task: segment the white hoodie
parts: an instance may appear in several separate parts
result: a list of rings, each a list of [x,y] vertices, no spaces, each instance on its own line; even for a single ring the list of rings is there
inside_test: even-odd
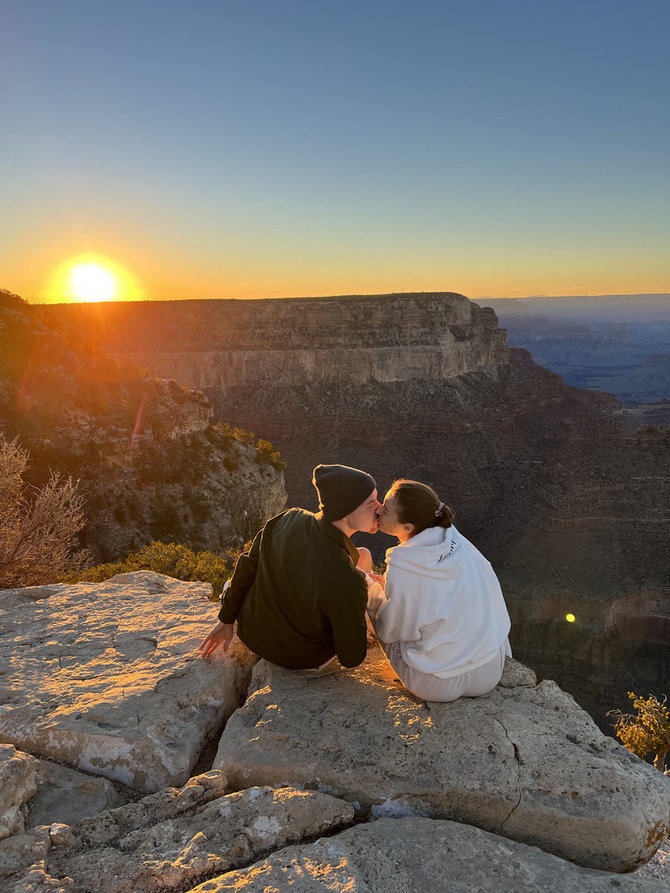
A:
[[[369,609],[377,635],[386,643],[400,641],[403,658],[408,665],[421,672],[447,678],[479,668],[491,660],[508,637],[510,621],[500,586],[491,565],[469,541],[452,526],[447,529],[440,527],[429,528],[386,552],[385,594],[374,581],[369,581]]]

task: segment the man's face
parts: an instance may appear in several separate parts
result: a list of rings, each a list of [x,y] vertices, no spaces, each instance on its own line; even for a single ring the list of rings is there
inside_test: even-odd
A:
[[[378,494],[376,488],[365,502],[347,516],[348,523],[355,530],[368,533],[377,533],[379,526],[379,522],[378,513],[381,506],[377,498]]]

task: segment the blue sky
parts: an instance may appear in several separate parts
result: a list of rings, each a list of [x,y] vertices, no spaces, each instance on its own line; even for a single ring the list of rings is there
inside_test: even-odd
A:
[[[55,267],[82,253],[101,255],[130,270],[145,297],[232,297],[435,289],[461,291],[469,296],[670,291],[668,252],[668,38],[670,11],[668,2],[544,2],[293,2],[148,2],[12,0],[0,4],[0,121],[0,181],[6,214],[0,224],[0,259],[7,287],[32,300],[59,299],[48,292]]]

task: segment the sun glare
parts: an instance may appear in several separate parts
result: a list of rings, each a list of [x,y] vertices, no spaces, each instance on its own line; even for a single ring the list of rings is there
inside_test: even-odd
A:
[[[95,263],[82,263],[73,267],[70,278],[72,291],[77,298],[87,302],[107,301],[116,296],[117,290],[117,283],[112,273],[107,269]]]
[[[70,259],[62,263],[53,275],[44,296],[47,303],[74,302],[85,302],[89,303],[113,301],[143,300],[145,295],[135,277],[126,268],[105,256],[89,254]]]

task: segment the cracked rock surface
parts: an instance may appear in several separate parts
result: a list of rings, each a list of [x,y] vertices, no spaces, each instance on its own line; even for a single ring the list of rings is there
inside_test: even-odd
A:
[[[219,652],[204,662],[195,650],[215,622],[215,607],[209,599],[211,585],[183,582],[148,571],[119,575],[103,583],[57,584],[2,592],[2,625],[0,633],[0,665],[3,669],[0,715],[0,739],[21,749],[117,781],[145,793],[186,782],[206,740],[243,700],[253,658],[239,643],[235,652]]]
[[[544,893],[549,890],[564,893],[597,893],[616,890],[622,893],[662,893],[668,889],[662,881],[621,876],[580,867],[534,848],[459,823],[421,818],[379,819],[308,845],[288,847],[243,870],[231,872],[195,887],[196,893],[266,893],[280,891],[296,893],[322,893],[326,891],[351,891],[357,893],[401,893],[418,890],[458,893],[488,893]]]
[[[628,872],[650,859],[668,828],[668,780],[599,731],[587,714],[553,682],[509,688],[499,687],[487,696],[443,704],[419,702],[399,684],[381,652],[373,648],[360,668],[320,676],[283,670],[262,661],[255,665],[248,702],[230,718],[222,736],[214,765],[225,773],[234,787],[287,784],[327,792],[358,805],[360,815],[390,816],[417,815],[457,820],[533,845],[587,867]]]
[[[191,779],[182,790],[169,789],[71,826],[57,825],[36,830],[31,851],[24,834],[22,860],[7,848],[0,856],[14,855],[13,870],[2,878],[14,891],[28,891],[38,880],[43,886],[60,887],[74,893],[142,893],[192,887],[202,880],[254,861],[293,842],[311,839],[352,822],[354,807],[331,796],[292,789],[253,788],[224,796],[225,777],[215,771]],[[45,846],[44,832],[48,830],[49,839]]]
[[[509,659],[499,687],[486,697],[441,704],[419,702],[404,689],[377,648],[355,671],[332,668],[322,673],[286,671],[256,661],[238,642],[204,662],[194,650],[212,625],[216,608],[207,599],[209,588],[139,571],[99,584],[57,585],[2,592],[0,600],[0,784],[0,890],[4,893],[162,893],[308,890],[407,893],[411,890],[583,891],[619,888],[646,893],[660,889],[654,877],[667,877],[667,843],[652,862],[627,877],[591,870],[629,871],[653,854],[667,829],[670,781],[601,734],[585,713],[552,682],[537,684],[533,671]],[[187,780],[197,758],[199,771],[209,766],[220,735],[215,768]],[[85,767],[86,774],[58,764],[57,759]]]

